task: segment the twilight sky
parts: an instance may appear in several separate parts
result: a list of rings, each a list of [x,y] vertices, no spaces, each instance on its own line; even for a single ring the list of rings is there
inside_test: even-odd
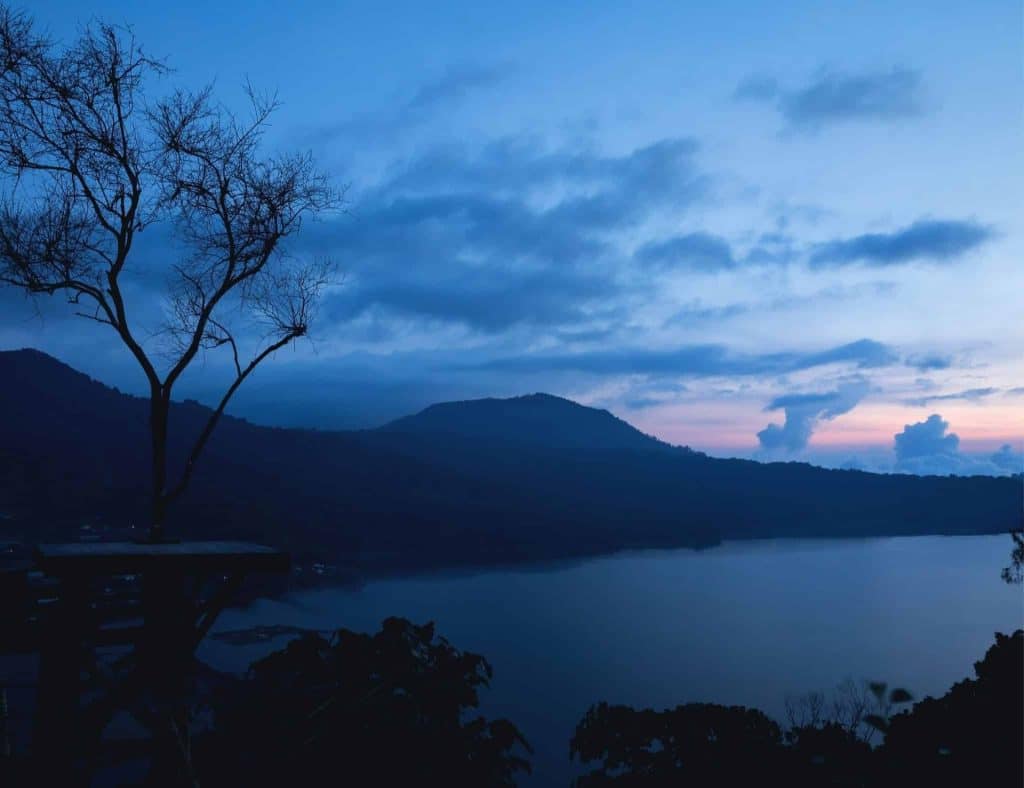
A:
[[[500,3],[182,2],[163,4],[34,0],[31,13],[55,36],[67,40],[89,16],[131,24],[145,48],[177,69],[167,83],[196,87],[212,79],[226,104],[239,101],[243,79],[278,92],[283,103],[267,145],[309,149],[349,192],[349,213],[306,226],[295,252],[332,255],[346,275],[324,302],[312,341],[280,354],[245,386],[230,411],[262,423],[330,427],[371,426],[441,400],[547,391],[608,409],[651,434],[716,454],[925,472],[1020,472],[1024,417],[1024,223],[1022,219],[1022,12],[1019,0],[964,2],[752,2]],[[68,318],[60,303],[43,303],[38,314],[13,293],[2,293],[0,348],[36,346],[109,383],[141,394],[143,377],[104,328]],[[209,356],[178,393],[209,402],[227,360]]]

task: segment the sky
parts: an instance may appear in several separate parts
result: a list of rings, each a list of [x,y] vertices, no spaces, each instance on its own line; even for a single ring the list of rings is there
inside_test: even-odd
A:
[[[1024,223],[1022,219],[1022,8],[1017,1],[942,2],[494,3],[237,2],[153,4],[35,0],[30,11],[55,39],[69,40],[90,17],[131,25],[142,46],[176,69],[156,90],[210,83],[227,107],[240,106],[245,79],[283,101],[266,138],[267,150],[309,150],[346,192],[346,210],[305,226],[293,253],[330,256],[343,274],[324,298],[309,341],[279,353],[243,387],[229,411],[260,423],[338,428],[374,426],[438,401],[545,391],[606,409],[657,437],[715,454],[922,473],[1019,473],[1024,435]],[[144,393],[144,380],[116,339],[52,302],[32,305],[8,292],[1,296],[0,348],[34,346],[126,391]],[[229,359],[211,354],[181,382],[180,396],[214,402]]]

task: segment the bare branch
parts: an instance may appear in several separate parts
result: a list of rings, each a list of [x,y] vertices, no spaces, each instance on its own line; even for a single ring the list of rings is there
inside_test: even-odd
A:
[[[0,4],[0,282],[35,296],[62,293],[72,305],[93,304],[73,314],[112,328],[140,365],[150,385],[154,524],[160,526],[167,502],[182,493],[195,463],[227,402],[255,367],[276,350],[307,334],[315,300],[329,279],[328,265],[300,263],[287,255],[283,244],[299,231],[306,216],[338,206],[341,199],[306,154],[262,154],[261,139],[278,101],[246,85],[251,111],[244,121],[214,102],[210,87],[192,93],[180,91],[142,106],[146,87],[167,69],[144,54],[130,30],[99,23],[86,28],[75,42],[63,49],[35,31],[29,17]],[[168,416],[173,386],[201,350],[230,346],[236,376],[191,454],[181,481],[168,493],[166,464]],[[154,223],[177,233],[173,249],[184,254],[168,265],[167,325],[156,335],[174,351],[160,372],[152,359],[151,334],[140,342],[130,315],[132,304],[121,277],[132,261],[137,232]],[[246,329],[232,328],[230,309],[240,319],[256,320],[266,330],[262,348],[247,365],[241,362]]]
[[[245,368],[240,370],[222,397],[216,409],[212,412],[186,460],[185,467],[177,484],[166,494],[167,502],[173,502],[184,492],[191,478],[198,460],[230,400],[245,380],[264,360],[296,339],[300,334],[286,334],[260,351],[248,364]]]

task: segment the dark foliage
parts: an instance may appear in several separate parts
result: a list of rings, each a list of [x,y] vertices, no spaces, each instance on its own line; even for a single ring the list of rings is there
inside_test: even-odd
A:
[[[862,786],[1020,786],[1024,778],[1024,630],[1010,636],[996,633],[996,642],[975,666],[976,679],[961,680],[939,699],[927,698],[905,712],[893,715],[892,708],[910,701],[910,693],[878,683],[870,685],[877,712],[864,717],[886,736],[881,746],[873,749],[855,728],[821,716],[814,723],[791,728],[783,737],[777,725],[758,710],[694,703],[661,712],[600,704],[591,708],[578,726],[570,746],[571,756],[599,765],[577,781],[579,786],[731,786],[735,785]]]
[[[1013,547],[1010,558],[1010,564],[1002,570],[1002,577],[1005,582],[1018,585],[1024,583],[1024,531],[1013,531],[1011,535],[1013,543]]]
[[[959,786],[963,785],[1014,786],[1024,785],[1024,631],[1018,630],[1011,635],[996,634],[996,642],[974,667],[976,678],[958,682],[941,698],[925,698],[909,711],[891,718],[882,753],[888,769],[896,777],[893,781],[935,786]]]
[[[404,420],[386,429],[347,433],[265,428],[225,416],[207,447],[209,463],[201,464],[170,522],[183,536],[247,538],[287,548],[300,563],[307,557],[340,557],[360,571],[561,558],[635,547],[701,546],[726,538],[1002,532],[1020,523],[1020,479],[890,476],[822,469],[795,463],[762,464],[713,458],[652,440],[608,414],[551,397],[526,397],[484,404],[456,403]],[[84,520],[114,524],[148,523],[148,475],[139,446],[147,439],[148,403],[100,384],[39,352],[0,352],[0,400],[0,496],[12,536],[33,540],[68,538]],[[192,437],[202,430],[210,411],[192,401],[171,406],[171,459],[184,462]],[[480,422],[492,417],[506,428],[476,437]]]
[[[791,729],[787,734],[790,746],[781,763],[790,785],[801,786],[850,786],[871,784],[868,779],[873,773],[872,751],[869,744],[841,724],[829,721],[822,725]]]
[[[491,679],[491,668],[482,656],[458,650],[434,632],[433,624],[418,627],[403,619],[389,617],[374,636],[340,629],[330,640],[310,633],[252,665],[248,677],[214,702],[214,731],[201,738],[196,748],[198,771],[210,785],[314,785],[328,777],[342,785],[417,785],[494,786],[513,785],[516,773],[529,770],[529,746],[516,727],[506,719],[490,720],[470,714],[478,705],[478,693]]]
[[[578,726],[570,744],[570,754],[584,762],[600,761],[601,765],[577,781],[579,786],[619,785],[624,786],[676,786],[684,776],[688,784],[705,785],[738,783],[777,767],[776,761],[781,751],[782,733],[778,725],[758,710],[698,703],[679,706],[674,709],[658,712],[602,703],[591,708]]]

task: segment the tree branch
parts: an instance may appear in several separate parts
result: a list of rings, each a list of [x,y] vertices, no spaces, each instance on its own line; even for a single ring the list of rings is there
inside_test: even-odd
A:
[[[191,478],[198,460],[231,398],[244,381],[263,360],[290,343],[301,335],[293,333],[286,335],[268,346],[252,359],[246,367],[240,371],[221,399],[217,407],[211,414],[188,456],[181,476],[178,482],[166,495],[167,503],[173,502],[184,492]]]

